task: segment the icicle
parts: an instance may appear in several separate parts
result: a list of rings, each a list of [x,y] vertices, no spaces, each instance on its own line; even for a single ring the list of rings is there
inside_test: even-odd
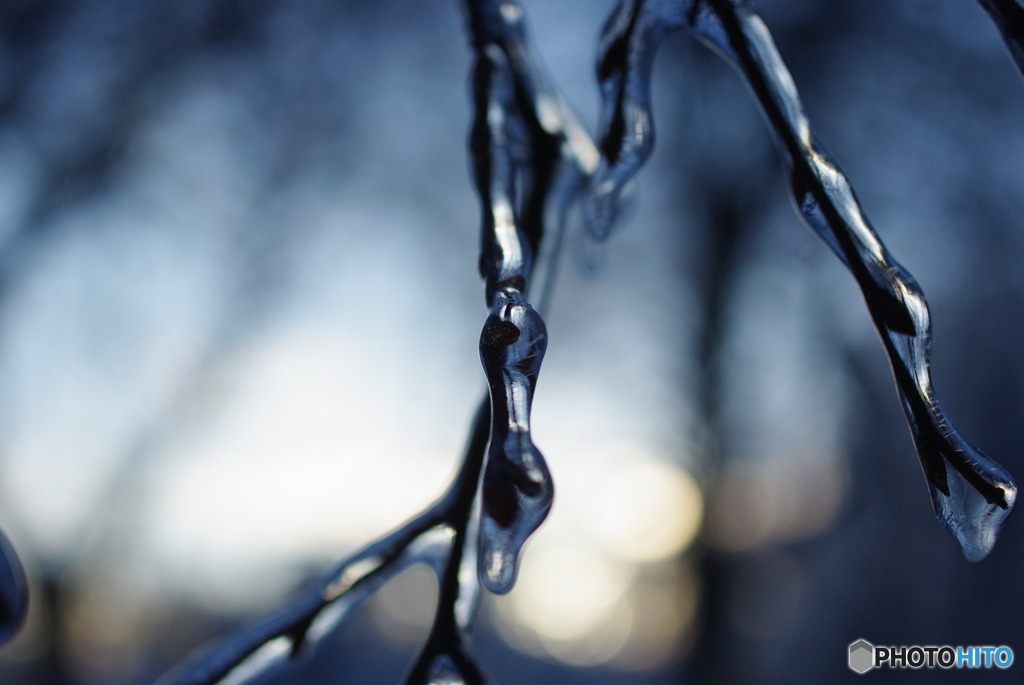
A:
[[[1017,490],[1009,474],[956,432],[935,398],[929,374],[931,329],[928,307],[921,290],[909,273],[891,256],[865,216],[844,173],[812,133],[792,79],[763,21],[740,0],[631,0],[620,4],[607,24],[602,39],[598,70],[605,99],[603,157],[591,185],[591,203],[597,237],[607,234],[612,209],[602,209],[602,201],[613,204],[618,192],[649,155],[653,139],[649,105],[649,81],[654,55],[664,36],[685,25],[717,51],[743,75],[762,108],[788,167],[793,198],[805,220],[843,261],[858,282],[892,365],[895,380],[929,487],[937,516],[969,561],[980,561],[991,551],[1002,523],[1013,508]],[[1020,5],[1004,0],[982,0],[995,18],[1021,14]]]

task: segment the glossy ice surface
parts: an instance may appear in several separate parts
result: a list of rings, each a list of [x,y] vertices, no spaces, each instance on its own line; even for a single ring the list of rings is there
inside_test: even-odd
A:
[[[544,214],[549,202],[560,208],[560,219],[600,156],[591,139],[549,84],[526,38],[522,9],[515,3],[475,0],[466,3],[475,62],[473,72],[474,120],[470,142],[473,173],[481,203],[482,226],[480,267],[489,310],[480,337],[480,354],[490,395],[476,413],[461,470],[446,494],[418,517],[340,563],[307,596],[261,623],[230,636],[185,661],[158,681],[162,685],[207,685],[249,682],[304,655],[398,571],[415,562],[427,562],[440,580],[440,594],[432,631],[405,682],[417,685],[477,685],[485,679],[463,648],[463,633],[473,623],[481,582],[493,593],[512,589],[521,546],[546,517],[553,498],[553,485],[542,455],[530,439],[530,407],[547,341],[546,324],[526,298],[535,256],[545,235]],[[554,270],[549,269],[542,291],[548,292]],[[558,235],[563,225],[558,224],[549,232]]]
[[[855,277],[886,350],[938,518],[969,561],[980,561],[993,549],[1000,527],[1015,505],[1016,487],[1008,472],[968,442],[953,426],[935,397],[930,378],[931,321],[925,296],[911,275],[892,257],[862,211],[849,180],[811,131],[794,83],[763,21],[743,2],[731,0],[632,0],[618,4],[601,37],[598,73],[604,99],[601,163],[590,184],[588,203],[592,234],[600,239],[608,235],[615,214],[614,203],[624,187],[651,154],[654,133],[650,105],[650,77],[654,56],[665,35],[685,27],[714,49],[743,76],[763,111],[788,169],[793,200],[805,221],[829,246]],[[1015,57],[1021,63],[1019,33],[1024,12],[1016,2],[993,0],[982,3],[999,23]]]
[[[520,550],[526,539],[543,521],[552,503],[553,485],[544,459],[530,439],[529,414],[542,358],[547,345],[547,334],[543,320],[517,291],[500,294],[486,323],[481,338],[480,351],[491,394],[492,427],[482,490],[483,513],[481,519],[479,564],[481,581],[488,590],[499,593],[509,592],[514,584],[516,563]]]

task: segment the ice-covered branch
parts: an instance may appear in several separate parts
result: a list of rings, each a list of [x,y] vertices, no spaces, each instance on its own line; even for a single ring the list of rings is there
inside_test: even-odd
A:
[[[489,417],[486,405],[478,412],[460,472],[446,494],[436,503],[393,533],[361,550],[339,564],[295,603],[264,621],[230,636],[183,662],[158,680],[158,685],[204,685],[245,683],[307,653],[327,634],[362,604],[387,580],[413,563],[428,562],[442,578],[457,545],[464,541],[485,447]]]
[[[475,613],[481,577],[492,591],[505,592],[512,588],[519,551],[526,538],[540,525],[551,504],[553,489],[543,458],[530,441],[529,415],[537,374],[546,345],[546,326],[525,297],[535,259],[547,234],[560,235],[568,205],[597,165],[598,149],[548,81],[526,39],[522,10],[516,3],[472,0],[466,3],[475,58],[473,97],[475,115],[470,144],[473,169],[483,213],[480,268],[490,310],[480,337],[480,353],[490,393],[477,412],[459,474],[443,497],[404,526],[341,562],[295,603],[270,618],[230,636],[181,663],[158,681],[158,685],[240,685],[295,660],[308,652],[390,578],[412,563],[429,563],[441,582],[433,629],[406,681],[412,685],[479,685],[485,680],[463,648],[463,635]],[[544,231],[547,205],[556,204],[558,221],[551,231]],[[549,292],[554,265],[550,263],[544,291]],[[558,257],[556,248],[543,255],[551,263]]]
[[[1017,0],[978,0],[979,4],[988,12],[1000,31],[1015,63],[1024,75],[1024,6]]]
[[[595,236],[606,236],[619,191],[649,157],[653,142],[649,89],[652,61],[663,38],[676,29],[687,28],[722,55],[745,79],[765,115],[789,171],[792,196],[802,216],[850,270],[859,285],[890,360],[898,390],[931,493],[935,512],[968,561],[980,561],[991,551],[1001,525],[1013,508],[1017,489],[1009,474],[956,431],[934,395],[929,372],[931,325],[928,306],[917,282],[889,253],[863,213],[850,183],[838,164],[812,133],[793,81],[763,21],[741,0],[628,0],[615,7],[600,41],[598,72],[604,99],[601,163],[592,179],[587,203]],[[992,0],[985,7],[997,7],[1012,17],[1021,10],[1017,3]]]
[[[545,323],[524,297],[535,247],[520,228],[515,206],[517,167],[514,134],[524,128],[515,101],[515,83],[507,54],[496,41],[474,40],[477,55],[473,81],[475,116],[470,145],[474,174],[482,209],[482,248],[479,268],[486,283],[486,298],[490,311],[480,337],[480,355],[488,381],[492,418],[487,460],[483,478],[479,568],[484,586],[500,594],[512,589],[520,547],[546,516],[553,498],[553,485],[541,452],[531,443],[529,417],[538,371],[547,345]],[[521,21],[521,11],[482,3],[471,5],[472,26],[488,27],[495,19]],[[498,17],[486,16],[495,10]]]

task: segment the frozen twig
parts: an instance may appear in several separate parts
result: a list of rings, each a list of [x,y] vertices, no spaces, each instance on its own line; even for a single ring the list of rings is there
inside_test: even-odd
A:
[[[409,685],[483,684],[482,674],[465,652],[463,633],[473,621],[481,577],[491,591],[506,592],[513,586],[519,549],[547,514],[553,492],[549,473],[529,434],[529,408],[547,338],[543,320],[525,298],[536,255],[548,232],[557,247],[569,204],[600,158],[593,142],[548,81],[526,40],[522,9],[516,3],[471,0],[466,3],[475,58],[473,97],[475,112],[470,147],[483,218],[480,269],[485,281],[489,312],[480,337],[480,353],[490,392],[476,413],[460,471],[444,496],[401,528],[342,561],[299,600],[272,617],[228,637],[181,663],[158,681],[158,685],[240,685],[304,655],[394,575],[415,562],[429,563],[440,580],[440,593],[431,633],[406,681]],[[545,254],[547,275],[541,297],[549,293],[558,249]],[[549,202],[556,204],[556,225],[546,233],[543,219]],[[517,183],[524,184],[524,192],[516,194]]]
[[[311,650],[314,645],[368,599],[387,580],[413,563],[426,562],[442,575],[446,560],[465,535],[486,439],[487,416],[485,407],[476,417],[473,431],[460,472],[446,494],[432,506],[393,533],[361,550],[339,564],[294,604],[260,623],[238,632],[182,663],[159,680],[158,685],[203,685],[244,683]]]
[[[979,4],[988,12],[1000,31],[1015,63],[1020,71],[1024,74],[1024,6],[1017,0],[978,0]]]
[[[482,209],[482,248],[479,267],[486,284],[486,299],[490,312],[480,336],[480,353],[488,383],[492,418],[489,445],[482,485],[479,572],[483,584],[491,591],[505,593],[514,585],[518,555],[525,540],[545,519],[553,498],[553,486],[544,459],[531,441],[529,417],[538,372],[547,344],[546,324],[525,297],[534,252],[539,242],[520,227],[515,205],[519,149],[514,136],[526,127],[516,103],[516,85],[508,56],[491,24],[521,21],[521,9],[511,4],[470,3],[476,57],[473,82],[475,116],[470,143],[473,170]]]
[[[931,323],[927,303],[915,279],[890,255],[864,214],[846,175],[812,133],[793,81],[763,21],[741,0],[625,0],[615,8],[605,27],[600,43],[597,71],[604,98],[600,164],[592,179],[586,204],[591,233],[599,238],[607,235],[619,193],[647,159],[654,144],[650,105],[650,75],[655,54],[664,37],[676,30],[686,27],[736,68],[751,89],[768,122],[789,171],[792,196],[803,218],[849,269],[859,285],[890,360],[898,390],[939,519],[969,561],[980,561],[991,551],[1002,523],[1013,509],[1017,490],[1009,474],[956,431],[935,397],[930,378]],[[1020,64],[1021,6],[1008,0],[982,0],[1002,28]]]

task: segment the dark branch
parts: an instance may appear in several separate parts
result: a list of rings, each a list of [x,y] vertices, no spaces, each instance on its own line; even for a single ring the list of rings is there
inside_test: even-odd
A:
[[[890,360],[898,390],[931,493],[935,512],[969,561],[979,561],[991,551],[1001,525],[1014,506],[1016,487],[1008,473],[957,433],[935,397],[930,376],[931,323],[927,303],[917,282],[889,253],[864,214],[846,176],[811,131],[795,86],[764,22],[742,0],[679,0],[671,3],[630,0],[620,4],[607,25],[598,62],[605,104],[602,150],[619,150],[615,159],[603,158],[592,180],[588,202],[597,237],[608,233],[599,220],[615,215],[614,205],[623,186],[648,159],[653,143],[649,86],[654,55],[666,34],[687,27],[737,69],[751,89],[768,122],[789,171],[792,196],[801,215],[851,271],[858,284]],[[986,7],[999,7],[1008,17],[1021,9],[1016,3],[993,0]]]

